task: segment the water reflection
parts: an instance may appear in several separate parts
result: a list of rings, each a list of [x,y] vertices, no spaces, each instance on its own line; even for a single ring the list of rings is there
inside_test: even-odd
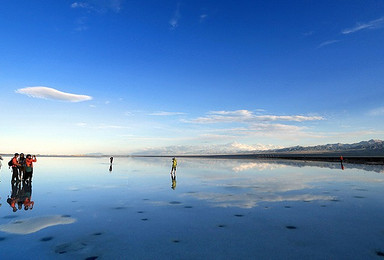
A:
[[[21,182],[19,181],[15,181],[11,180],[11,194],[9,198],[8,196],[7,202],[10,206],[14,212],[18,211],[16,210],[21,210],[24,205],[24,210],[32,210],[34,205],[34,201],[31,200],[32,190],[32,180],[30,179],[26,179]]]
[[[24,235],[34,233],[42,229],[52,226],[70,224],[74,223],[77,220],[67,215],[55,215],[53,216],[45,216],[26,219],[19,220],[6,224],[0,225],[0,231],[8,233]]]
[[[306,167],[321,168],[325,168],[339,170],[341,166],[339,162],[314,161],[279,159],[224,159],[202,158],[181,158],[183,163],[183,169],[192,168],[204,170],[221,170],[227,172],[229,168],[234,172],[239,172],[253,170],[267,171],[272,170],[277,170],[288,167],[297,167],[301,168]],[[157,158],[135,157],[130,160],[134,160],[135,164],[145,167],[159,167],[159,165],[167,167],[168,163],[164,158]],[[356,169],[366,171],[372,171],[380,173],[384,173],[384,165],[366,164],[361,164],[345,163],[345,158],[343,161],[343,168],[351,170]]]
[[[174,191],[176,188],[176,176],[172,177],[171,178],[171,183],[172,183],[171,187]]]

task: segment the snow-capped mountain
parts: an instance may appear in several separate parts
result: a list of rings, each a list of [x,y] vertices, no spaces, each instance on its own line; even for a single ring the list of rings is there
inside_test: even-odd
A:
[[[377,153],[379,155],[384,154],[384,141],[380,140],[375,140],[371,139],[373,140],[358,142],[360,143],[346,144],[341,144],[341,143],[321,145],[305,147],[301,146],[297,146],[279,149],[271,150],[268,152],[279,153],[334,153],[338,152],[355,153],[360,153],[372,155]]]

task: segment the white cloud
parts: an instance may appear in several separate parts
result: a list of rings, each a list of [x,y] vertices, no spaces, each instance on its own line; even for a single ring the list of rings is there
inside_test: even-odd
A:
[[[243,144],[236,142],[224,144],[196,145],[177,145],[158,148],[147,148],[137,152],[137,154],[148,155],[169,155],[174,154],[181,155],[185,154],[192,155],[199,155],[206,154],[206,155],[213,154],[232,154],[252,152],[272,149],[281,148],[281,146],[269,145],[255,144],[253,145]]]
[[[381,18],[364,23],[359,23],[355,26],[351,28],[344,29],[342,32],[342,34],[347,34],[354,33],[358,31],[369,29],[376,29],[380,28],[384,26],[384,17],[381,17]]]
[[[190,121],[190,122],[195,123],[225,123],[246,122],[269,121],[293,121],[298,122],[309,121],[322,120],[325,118],[318,116],[307,116],[297,115],[287,116],[265,115],[254,115],[253,112],[246,110],[237,110],[235,111],[213,111],[209,112],[207,116],[203,117],[199,117]]]
[[[80,122],[75,125],[81,127],[86,127],[87,125],[87,124],[83,122]]]
[[[268,115],[264,115],[262,116],[255,116],[255,119],[262,121],[294,121],[298,122],[309,121],[323,120],[325,118],[318,116],[303,116],[299,115],[289,116],[282,116]]]
[[[71,4],[71,8],[88,8],[89,6],[87,3],[83,2],[75,2]]]
[[[201,14],[199,18],[200,18],[199,21],[201,23],[205,21],[207,19],[208,15],[206,14]]]
[[[161,111],[157,111],[159,112],[155,112],[148,115],[155,116],[170,116],[179,115],[183,115],[186,113],[180,112],[173,112]]]
[[[325,46],[333,44],[338,42],[341,40],[328,40],[330,41],[326,41],[318,45],[317,48],[321,48]]]
[[[110,10],[116,13],[120,12],[122,8],[122,0],[104,0],[102,1],[96,1],[88,2],[90,1],[75,2],[71,4],[71,8],[76,9],[85,9],[89,11],[100,13],[103,13]]]
[[[368,112],[370,113],[367,113],[371,116],[380,116],[384,115],[384,107],[380,107],[375,109],[374,109]]]
[[[70,102],[80,102],[90,100],[92,99],[92,97],[87,95],[81,95],[69,93],[62,92],[58,90],[52,88],[39,86],[37,87],[29,87],[16,90],[16,93],[23,94],[34,98],[38,98],[56,100]]]
[[[113,125],[107,125],[101,124],[103,125],[100,125],[94,128],[101,129],[128,129],[132,128],[127,126]]]
[[[80,122],[76,124],[76,126],[84,128],[85,127],[92,129],[130,129],[132,128],[128,126],[114,125],[101,124],[97,125],[90,125],[84,122]]]
[[[178,27],[180,16],[181,18],[180,11],[180,4],[178,4],[173,16],[170,20],[169,23],[170,24],[172,29],[176,29],[174,28]]]
[[[279,164],[275,164],[262,162],[257,161],[259,162],[242,163],[232,168],[233,171],[235,172],[239,172],[248,170],[257,169],[258,171],[269,170],[273,170],[286,167],[286,165]]]

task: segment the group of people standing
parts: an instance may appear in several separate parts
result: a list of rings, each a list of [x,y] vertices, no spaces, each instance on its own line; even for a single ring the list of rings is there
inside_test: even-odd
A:
[[[37,161],[35,155],[31,156],[33,155],[28,154],[25,158],[24,153],[19,154],[15,152],[14,156],[9,163],[9,166],[12,167],[12,177],[11,181],[14,182],[26,181],[30,181],[32,180],[33,168],[33,163]]]

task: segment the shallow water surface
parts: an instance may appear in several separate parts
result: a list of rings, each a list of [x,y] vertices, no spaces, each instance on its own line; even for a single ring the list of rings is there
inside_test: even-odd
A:
[[[170,179],[171,158],[115,158],[111,169],[108,158],[38,158],[31,185],[13,186],[10,181],[11,173],[4,165],[0,173],[0,246],[0,259],[223,259],[381,259],[384,255],[384,166],[346,165],[343,171],[338,163],[259,160],[191,159],[179,158],[175,182]],[[34,206],[26,210],[24,205],[14,210],[6,199],[15,197],[22,200],[29,197]]]

